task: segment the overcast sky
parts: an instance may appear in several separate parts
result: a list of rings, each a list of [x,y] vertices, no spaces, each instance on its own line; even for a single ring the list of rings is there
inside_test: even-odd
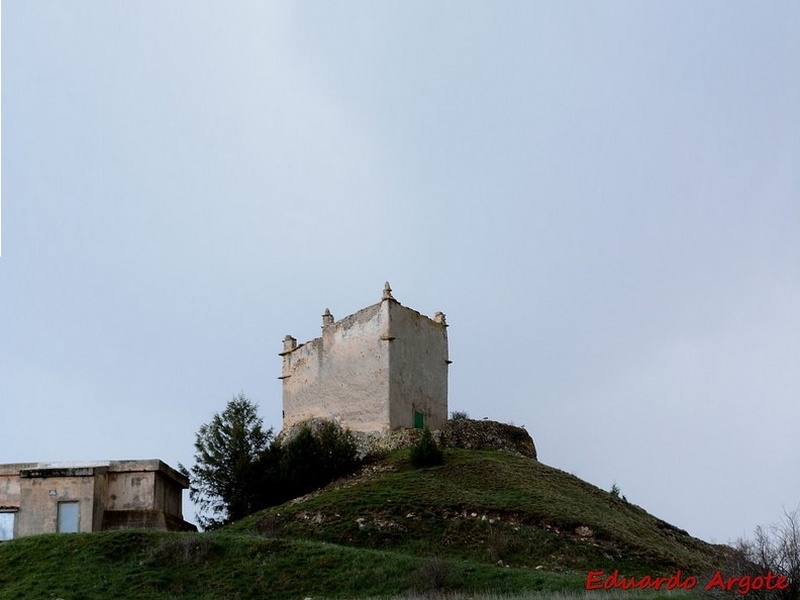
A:
[[[793,0],[761,2],[529,2],[278,2],[5,0],[2,5],[2,255],[0,262],[0,462],[152,458],[192,464],[194,433],[240,391],[259,404],[265,423],[281,428],[280,350],[286,333],[304,341],[318,336],[325,307],[338,319],[379,300],[386,279],[400,302],[430,316],[441,309],[450,323],[450,409],[524,425],[535,439],[541,460],[608,490],[615,482],[631,502],[707,541],[728,542],[800,504],[800,3]]]

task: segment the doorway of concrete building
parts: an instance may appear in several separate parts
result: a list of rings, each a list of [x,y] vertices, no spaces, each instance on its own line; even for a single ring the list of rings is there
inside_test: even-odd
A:
[[[77,533],[79,530],[79,502],[75,501],[58,502],[58,533]]]
[[[424,420],[424,413],[418,410],[414,410],[413,417],[414,428],[423,429],[425,425]]]
[[[14,530],[16,511],[8,510],[0,510],[0,541],[12,540],[14,536]]]

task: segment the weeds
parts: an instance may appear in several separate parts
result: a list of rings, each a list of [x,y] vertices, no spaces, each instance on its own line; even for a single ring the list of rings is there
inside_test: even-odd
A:
[[[144,564],[166,566],[170,565],[193,566],[202,566],[219,554],[219,549],[215,539],[207,535],[192,534],[178,537],[162,537],[145,551]]]
[[[452,571],[452,565],[446,560],[439,557],[429,557],[423,564],[415,574],[412,584],[412,588],[417,591],[426,593],[435,592],[439,593],[444,591],[447,587]]]
[[[513,541],[510,535],[505,531],[497,527],[491,527],[487,539],[487,547],[491,561],[503,563],[507,560],[508,554],[511,549]]]

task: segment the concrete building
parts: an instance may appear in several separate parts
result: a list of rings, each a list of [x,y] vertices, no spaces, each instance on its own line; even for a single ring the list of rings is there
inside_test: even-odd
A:
[[[290,334],[284,339],[282,376],[283,386],[283,429],[312,418],[332,419],[354,431],[383,432],[399,427],[441,428],[447,420],[448,343],[445,316],[439,311],[432,319],[400,304],[393,296],[387,281],[380,301],[337,322],[327,308],[322,317],[322,336],[300,345]]]
[[[165,530],[194,530],[195,526],[182,519],[182,493],[189,485],[187,478],[158,459],[96,462],[92,463],[34,463],[0,464],[0,541],[35,534],[63,532],[86,532],[126,528],[151,528]]]

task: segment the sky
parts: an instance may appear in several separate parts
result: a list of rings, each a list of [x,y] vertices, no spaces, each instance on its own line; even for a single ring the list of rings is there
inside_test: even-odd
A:
[[[728,543],[800,505],[800,368],[800,4],[794,1],[423,2],[138,0],[5,0],[2,4],[2,253],[0,265],[0,463],[149,458],[192,465],[194,433],[239,392],[256,402],[266,424],[281,428],[280,357],[285,334],[302,342],[318,336],[325,307],[339,319],[379,300],[387,279],[400,302],[430,316],[443,310],[450,326],[449,409],[527,427],[543,461],[608,490],[615,483],[629,501],[707,541]]]

